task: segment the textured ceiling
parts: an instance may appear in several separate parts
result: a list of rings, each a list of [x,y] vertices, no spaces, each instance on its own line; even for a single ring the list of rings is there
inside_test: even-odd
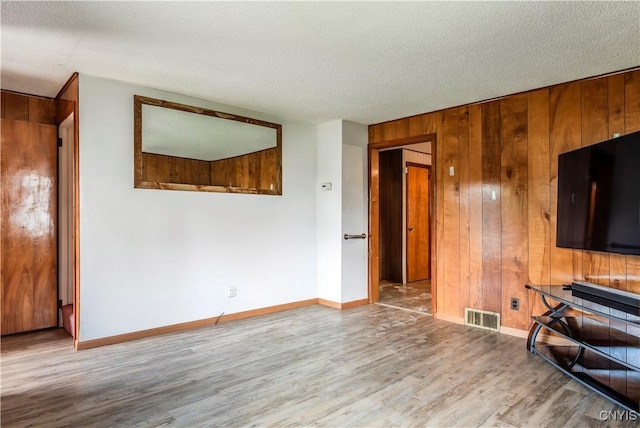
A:
[[[467,103],[640,65],[640,2],[165,2],[15,2],[1,1],[1,87],[5,89],[53,97],[74,71],[133,83],[313,123],[342,119],[369,124]]]

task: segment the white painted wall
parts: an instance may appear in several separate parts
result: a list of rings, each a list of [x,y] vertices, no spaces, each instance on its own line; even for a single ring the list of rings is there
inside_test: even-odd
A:
[[[342,303],[367,298],[367,262],[368,240],[343,240],[344,233],[359,234],[368,232],[367,189],[367,156],[368,130],[366,125],[340,120],[319,124],[316,153],[317,161],[316,199],[317,223],[317,257],[318,297],[338,303]],[[332,183],[332,191],[322,190],[322,183]]]
[[[368,235],[368,195],[367,160],[368,126],[352,122],[343,121],[342,171],[342,234],[357,234],[364,233]],[[367,269],[368,239],[342,240],[342,286],[342,302],[366,299],[368,295]]]
[[[316,195],[316,127],[173,94],[81,74],[80,79],[80,278],[80,319],[79,340],[83,341],[242,311],[318,297],[316,270],[316,196],[323,204],[318,213],[339,208],[340,182],[339,158],[334,145],[318,151],[326,161],[335,156],[338,167],[327,166],[320,181],[334,181],[334,194]],[[133,94],[147,96],[251,116],[283,124],[283,196],[278,196],[133,189]],[[340,232],[340,225],[318,223],[326,233]],[[227,286],[238,287],[238,297],[227,299]],[[336,246],[317,245],[324,254]],[[330,198],[337,195],[338,202]]]
[[[316,163],[316,198],[317,264],[317,277],[318,297],[333,302],[342,302],[342,292],[341,288],[342,274],[342,240],[342,120],[331,121],[317,126]],[[332,191],[323,191],[321,187],[323,183],[331,183]]]

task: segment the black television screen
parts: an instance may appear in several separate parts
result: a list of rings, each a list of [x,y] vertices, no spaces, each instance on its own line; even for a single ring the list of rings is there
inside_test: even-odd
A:
[[[556,245],[560,247],[629,254],[640,255],[640,131],[558,155],[558,188],[557,233]]]

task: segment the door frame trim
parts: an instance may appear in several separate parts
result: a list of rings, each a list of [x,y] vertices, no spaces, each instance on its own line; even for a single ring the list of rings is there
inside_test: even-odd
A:
[[[369,217],[368,280],[368,299],[370,303],[379,301],[380,260],[379,237],[379,219],[380,215],[379,198],[380,185],[379,180],[379,150],[383,149],[425,142],[431,142],[432,171],[436,171],[437,136],[435,132],[416,136],[377,142],[368,144],[368,159]],[[436,232],[436,216],[432,215],[431,226],[431,275],[432,313],[435,318],[437,305],[436,292],[437,283],[435,270],[437,265],[436,250],[437,239]],[[437,188],[436,184],[437,174],[432,174],[430,182],[430,194],[432,214],[437,213]]]

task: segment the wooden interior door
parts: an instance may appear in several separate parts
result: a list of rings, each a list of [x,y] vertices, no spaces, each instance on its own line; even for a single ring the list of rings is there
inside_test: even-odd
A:
[[[1,174],[2,232],[1,245],[2,281],[1,294],[2,324],[1,331],[3,335],[57,326],[57,262],[56,223],[57,201],[57,129],[55,125],[30,122],[25,120],[2,119],[1,142]]]
[[[430,279],[430,227],[429,204],[429,192],[430,168],[424,165],[408,164],[406,185],[407,199],[406,221],[407,229],[406,238],[407,248],[407,282]]]

